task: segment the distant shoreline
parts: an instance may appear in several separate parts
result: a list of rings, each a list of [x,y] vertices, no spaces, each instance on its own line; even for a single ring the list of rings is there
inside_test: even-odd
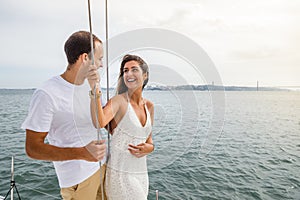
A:
[[[260,88],[255,87],[237,86],[228,86],[208,85],[181,85],[179,86],[149,86],[145,89],[150,90],[187,90],[206,91],[291,91],[287,89],[278,88],[274,87],[258,87]]]
[[[257,87],[236,86],[228,86],[208,85],[188,85],[168,86],[164,86],[150,85],[145,88],[146,91],[161,91],[180,90],[184,90],[191,91],[189,90],[200,91],[300,91],[300,87],[282,87],[261,87],[257,88]],[[34,90],[37,88],[26,88],[22,89],[14,88],[0,88],[1,91],[10,90],[18,91],[18,90],[22,91],[27,90]],[[115,88],[111,88],[108,90],[115,90]],[[106,90],[106,88],[102,88],[102,90]]]

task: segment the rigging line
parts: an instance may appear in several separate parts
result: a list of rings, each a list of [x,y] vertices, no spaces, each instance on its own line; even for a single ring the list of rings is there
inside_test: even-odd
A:
[[[89,23],[90,35],[91,51],[91,55],[92,65],[96,64],[95,63],[94,58],[94,43],[93,39],[92,24],[91,11],[91,7],[90,0],[88,0],[88,7]],[[95,95],[95,99],[94,97],[96,107],[95,114],[96,118],[97,138],[98,143],[100,143],[100,130],[98,116],[98,111],[97,100],[96,96],[98,95]],[[99,90],[97,83],[94,88],[94,94],[96,94],[97,90]]]
[[[106,70],[107,86],[106,90],[107,99],[107,103],[109,100],[109,69],[108,65],[109,63],[108,50],[109,45],[108,36],[108,0],[105,0],[105,39],[106,45],[105,49],[106,57]],[[107,128],[108,132],[107,133],[107,141],[108,147],[106,163],[108,162],[110,154],[110,123],[108,123]]]
[[[23,187],[31,190],[44,195],[51,197],[55,199],[62,199],[59,197],[57,197],[44,192],[43,192],[31,187],[23,185],[20,185],[18,186],[22,188]]]
[[[91,49],[91,53],[92,65],[94,65],[94,48],[93,39],[92,26],[91,13],[90,4],[90,0],[88,0],[88,7],[89,23],[90,33]]]
[[[100,132],[99,122],[98,117],[99,119],[98,112],[98,106],[102,106],[97,104],[97,95],[95,95],[99,93],[99,84],[95,84],[94,89],[94,100],[96,107],[95,112],[96,120],[97,134],[97,138],[99,145],[100,143],[100,137],[101,139]],[[94,59],[94,43],[93,38],[92,25],[90,0],[88,0],[88,9],[89,19],[90,35],[91,51],[92,65],[94,65],[95,64]],[[102,163],[100,159],[99,163],[100,167],[100,179],[101,195],[103,200],[104,198],[104,189],[102,179],[102,173],[103,173],[101,169]]]

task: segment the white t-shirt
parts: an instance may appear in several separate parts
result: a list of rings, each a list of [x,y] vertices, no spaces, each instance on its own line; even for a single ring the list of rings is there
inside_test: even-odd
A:
[[[35,91],[32,97],[27,118],[25,120],[22,125],[22,128],[32,130],[36,132],[48,132],[47,138],[50,144],[59,147],[83,147],[93,140],[97,140],[97,132],[92,123],[90,112],[90,99],[88,94],[89,90],[88,84],[84,84],[80,86],[76,86],[66,81],[61,76],[57,76],[45,82],[43,86]],[[60,187],[63,188],[70,187],[80,183],[95,173],[99,168],[99,162],[90,162],[82,160],[70,160],[68,161],[55,161],[54,164]]]

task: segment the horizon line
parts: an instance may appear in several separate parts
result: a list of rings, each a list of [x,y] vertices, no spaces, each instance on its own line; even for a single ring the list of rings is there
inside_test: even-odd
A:
[[[186,84],[184,85],[169,85],[165,86],[159,85],[148,85],[145,87],[149,86],[168,87],[188,86],[206,86],[223,87],[251,87],[256,88],[257,86],[239,85],[221,85],[203,84]],[[260,86],[257,88],[300,88],[300,85],[296,85],[282,86],[273,86],[269,85],[271,86]],[[25,90],[36,89],[40,87],[10,87],[12,88],[6,87],[1,87],[0,85],[0,89],[8,89],[6,90],[12,89],[10,90],[16,89]],[[110,89],[114,89],[117,87],[110,87]],[[106,89],[106,87],[102,87],[100,88]]]

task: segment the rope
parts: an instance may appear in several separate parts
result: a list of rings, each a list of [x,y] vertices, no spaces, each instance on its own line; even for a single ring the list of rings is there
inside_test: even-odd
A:
[[[91,14],[90,5],[90,0],[88,0],[88,7],[89,23],[90,33],[91,49],[91,53],[92,65],[94,65],[94,46],[93,41],[92,26]]]
[[[92,65],[94,65],[95,64],[94,59],[94,44],[93,39],[92,24],[91,9],[90,0],[88,0],[88,7],[89,21],[90,35],[91,51]],[[98,117],[99,119],[98,112],[97,95],[95,95],[99,92],[99,88],[100,89],[98,84],[97,83],[94,87],[94,91],[95,97],[94,95],[94,100],[96,107],[95,114],[96,118],[97,136],[98,143],[100,143],[101,136],[100,135],[100,131],[99,122]],[[101,182],[102,178],[101,161],[99,161],[100,169],[100,179],[101,191],[102,199],[104,199],[104,190],[102,180]]]
[[[107,102],[109,99],[109,69],[108,64],[109,60],[108,53],[109,55],[108,50],[109,45],[108,36],[108,0],[105,0],[105,25],[106,29],[105,33],[106,47],[106,68],[107,88]],[[110,155],[110,123],[108,123],[107,127],[108,133],[107,131],[108,149],[106,163],[108,162]]]
[[[90,0],[88,0],[88,8],[89,20],[90,34],[91,52],[92,65],[96,64],[95,63],[94,58],[94,47],[92,27],[92,22],[90,4]],[[98,121],[99,121],[98,111],[97,96],[95,95],[94,102],[96,106],[95,114],[96,118],[97,137],[98,143],[100,143],[101,136],[100,135],[100,129]],[[102,178],[101,161],[99,161],[100,169],[100,179],[101,191],[102,199],[104,199],[104,190],[102,180],[101,182]],[[94,88],[94,94],[96,94],[98,93],[99,89],[97,83]]]

